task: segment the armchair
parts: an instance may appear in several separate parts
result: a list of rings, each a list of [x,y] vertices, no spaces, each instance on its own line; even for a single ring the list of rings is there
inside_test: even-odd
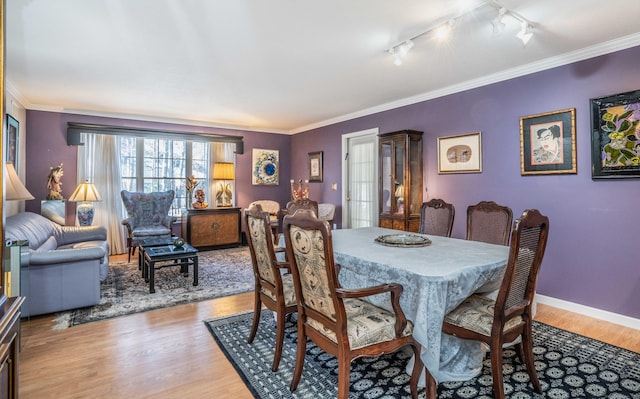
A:
[[[177,218],[168,214],[175,195],[175,191],[171,190],[164,192],[150,192],[152,193],[132,192],[121,190],[121,197],[126,210],[128,217],[121,222],[127,229],[127,238],[128,260],[131,261],[131,256],[135,251],[136,246],[134,242],[136,239],[153,237],[158,236],[170,236],[172,223],[176,221]]]

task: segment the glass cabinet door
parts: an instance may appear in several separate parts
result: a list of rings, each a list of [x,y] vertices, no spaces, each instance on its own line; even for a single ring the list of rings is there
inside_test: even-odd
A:
[[[379,205],[379,226],[386,228],[417,232],[420,224],[420,208],[422,204],[422,186],[423,170],[422,147],[422,132],[410,130],[401,131],[379,134],[379,166],[380,180]]]

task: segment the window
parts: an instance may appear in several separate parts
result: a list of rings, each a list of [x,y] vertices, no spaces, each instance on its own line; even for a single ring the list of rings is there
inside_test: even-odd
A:
[[[185,140],[165,139],[119,136],[120,162],[121,167],[122,189],[133,191],[147,192],[175,190],[176,194],[171,210],[171,216],[181,216],[182,209],[186,208],[187,195],[185,186],[186,178],[192,175],[201,183],[198,187],[205,190],[206,197],[210,198],[208,179],[210,160],[210,144],[206,142],[198,142]]]

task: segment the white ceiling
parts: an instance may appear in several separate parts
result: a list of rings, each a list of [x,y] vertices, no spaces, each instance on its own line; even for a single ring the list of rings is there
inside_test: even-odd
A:
[[[525,47],[515,36],[521,26],[515,19],[507,17],[505,31],[494,36],[490,22],[497,14],[496,8],[486,4],[461,17],[448,42],[438,43],[432,32],[419,37],[402,66],[395,66],[387,49],[428,29],[458,13],[451,0],[9,0],[6,7],[6,73],[8,90],[28,109],[59,111],[284,133],[294,133],[544,69],[640,44],[640,0],[500,0],[502,5],[532,22],[535,35]]]

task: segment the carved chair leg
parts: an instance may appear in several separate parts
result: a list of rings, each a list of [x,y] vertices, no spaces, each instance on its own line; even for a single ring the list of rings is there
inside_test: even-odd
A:
[[[531,331],[525,331],[522,337],[522,341],[520,345],[522,357],[525,364],[532,384],[534,388],[537,393],[542,393],[541,385],[540,384],[535,366],[534,358],[532,348],[532,340]]]
[[[414,364],[410,380],[410,385],[411,395],[413,399],[418,399],[418,391],[417,386],[422,370],[424,369],[426,374],[425,377],[428,385],[429,379],[431,376],[427,368],[425,368],[421,358],[421,348],[419,344],[415,343],[411,345],[414,355]]]
[[[342,359],[339,354],[338,357],[338,399],[348,399],[349,394],[350,380],[350,359],[348,359],[343,356]]]
[[[283,349],[284,336],[285,326],[285,311],[284,306],[277,311],[276,318],[277,322],[276,339],[276,344],[274,357],[272,367],[272,371],[277,372]]]
[[[298,340],[296,358],[296,362],[291,384],[290,387],[291,392],[296,390],[302,374],[305,359],[307,338],[304,329],[303,317],[298,317],[298,329],[297,327],[298,334]]]
[[[259,323],[261,315],[261,309],[262,305],[261,303],[260,294],[256,291],[255,295],[254,306],[254,312],[252,325],[249,337],[248,338],[248,343],[252,343],[255,337]]]
[[[494,399],[505,399],[504,393],[503,382],[502,359],[503,354],[502,351],[502,341],[496,342],[494,341],[490,349],[491,363],[491,372],[493,381]]]

